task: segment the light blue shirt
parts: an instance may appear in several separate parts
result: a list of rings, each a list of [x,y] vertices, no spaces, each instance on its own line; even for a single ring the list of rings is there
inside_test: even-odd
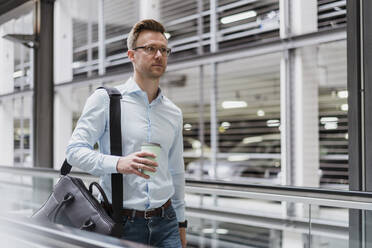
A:
[[[131,77],[125,84],[117,87],[122,94],[121,105],[121,119],[123,156],[139,151],[143,142],[157,143],[161,145],[161,152],[158,158],[158,166],[156,174],[147,179],[131,174],[123,174],[124,198],[123,206],[130,209],[145,210],[161,207],[170,197],[179,222],[183,222],[185,218],[184,188],[185,182],[184,175],[183,142],[182,132],[183,128],[182,111],[159,91],[158,97],[149,104],[146,92],[142,91],[135,81]],[[109,97],[104,89],[98,89],[88,98],[82,114],[73,133],[66,151],[67,161],[72,165],[94,175],[100,176],[100,184],[111,201],[111,173],[117,173],[116,168],[119,157],[110,155],[109,104]],[[94,146],[98,142],[99,152],[94,150]]]

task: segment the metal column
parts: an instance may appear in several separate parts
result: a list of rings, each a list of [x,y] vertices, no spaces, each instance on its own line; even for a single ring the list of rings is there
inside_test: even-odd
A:
[[[283,176],[282,183],[284,185],[294,185],[294,158],[295,154],[294,137],[294,100],[293,93],[294,81],[293,77],[295,49],[288,49],[282,52],[281,76],[284,80],[281,81],[281,93],[280,95],[281,107],[281,167]],[[280,3],[280,12],[283,17],[283,21],[281,23],[281,28],[280,32],[281,38],[287,38],[291,36],[292,29],[291,26],[291,0],[282,0]],[[295,204],[289,202],[285,204],[285,211],[287,216],[295,216]]]
[[[33,155],[34,167],[53,168],[53,103],[54,95],[53,72],[53,18],[54,0],[40,0],[36,2],[35,24],[34,31],[39,45],[35,48],[34,61],[34,86],[33,109]]]
[[[211,162],[214,169],[214,177],[217,178],[217,164],[218,142],[218,135],[217,124],[218,120],[217,115],[217,94],[218,90],[217,79],[217,63],[212,61],[211,66],[211,71],[212,85],[210,101],[210,113],[211,117],[210,122],[211,122],[210,127],[211,147],[212,153]],[[216,4],[217,4],[216,0],[210,0],[210,23],[211,29],[210,31],[211,35],[210,52],[213,53],[217,52],[218,48],[216,36],[217,30],[217,8]]]
[[[347,28],[347,54],[348,96],[348,104],[349,108],[348,115],[349,126],[348,124],[349,144],[349,180],[350,190],[354,190],[358,191],[364,189],[363,182],[362,165],[364,160],[362,153],[364,146],[362,143],[362,131],[363,127],[362,123],[361,100],[361,69],[360,48],[361,44],[360,39],[360,5],[359,0],[349,0],[347,3],[347,17],[348,21]],[[349,209],[349,247],[361,248],[362,246],[361,242],[365,239],[362,216],[363,215],[361,210],[355,210]]]
[[[366,191],[372,191],[372,152],[372,116],[371,112],[372,106],[372,72],[371,68],[372,62],[372,32],[370,27],[372,26],[372,15],[369,13],[372,8],[372,2],[364,0],[363,3],[363,25],[364,29],[363,40],[363,51],[361,51],[363,55],[363,65],[364,63],[363,78],[364,84],[362,89],[364,92],[364,102],[365,120],[364,118],[365,123],[364,127],[365,127],[365,160],[365,175],[364,175],[366,186]],[[372,235],[368,235],[368,237],[372,238]]]
[[[32,125],[33,131],[33,167],[53,168],[53,146],[54,92],[53,69],[53,36],[54,0],[40,0],[35,3],[35,20],[34,33],[38,43],[34,50],[34,85]],[[36,203],[41,203],[46,200],[53,186],[53,180],[41,178],[33,177],[33,198]]]
[[[217,11],[217,0],[210,0],[210,50],[212,53],[217,51],[218,49],[218,42],[217,38],[218,26],[217,20],[218,22]]]
[[[282,183],[285,185],[294,185],[294,156],[295,150],[293,137],[294,115],[294,111],[293,94],[294,80],[292,74],[294,70],[294,56],[295,50],[290,49],[283,52],[284,74],[284,84],[281,85],[281,136],[282,158],[281,163],[284,176],[284,180]]]
[[[217,164],[218,144],[218,121],[217,112],[218,94],[217,71],[217,63],[212,61],[211,66],[211,71],[212,85],[210,103],[210,122],[211,152],[212,150],[211,162],[214,172],[214,177],[217,178],[218,176]],[[218,43],[217,36],[218,29],[217,5],[217,0],[210,0],[210,52],[214,53],[218,51]],[[212,244],[212,248],[214,248],[218,246],[217,242],[218,238],[217,229],[219,224],[215,221],[212,221],[212,226],[213,232],[212,236],[213,240]],[[214,193],[212,196],[213,198],[214,206],[217,206],[217,197]]]
[[[92,39],[92,31],[93,27],[92,16],[92,5],[87,6],[90,10],[88,14],[87,31],[87,43],[88,47],[87,52],[87,57],[88,67],[87,76],[90,77],[92,76],[92,62],[93,58]]]
[[[204,54],[203,53],[203,18],[202,14],[203,10],[203,2],[202,0],[198,0],[197,3],[198,15],[199,15],[197,19],[197,32],[199,40],[199,45],[197,49],[198,55]]]
[[[348,22],[347,26],[348,88],[349,95],[348,100],[349,110],[348,114],[349,126],[349,181],[351,190],[362,191],[372,191],[371,172],[372,174],[372,155],[370,151],[372,150],[372,115],[371,111],[372,103],[372,72],[370,68],[372,60],[372,33],[369,28],[372,24],[372,17],[369,12],[372,7],[371,1],[365,0],[349,0],[347,3],[347,16]],[[349,209],[349,247],[355,247],[359,248],[368,247],[372,242],[372,215],[371,211],[363,211]]]
[[[98,68],[99,75],[101,75],[105,74],[105,61],[106,57],[105,44],[105,32],[104,13],[104,0],[99,0],[98,9],[98,28],[99,36],[98,34],[99,44],[99,70]]]

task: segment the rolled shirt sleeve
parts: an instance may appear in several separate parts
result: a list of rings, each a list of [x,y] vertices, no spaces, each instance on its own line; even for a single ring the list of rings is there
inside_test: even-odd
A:
[[[121,157],[109,155],[111,151],[105,151],[103,146],[101,147],[100,143],[105,142],[109,142],[109,127],[108,122],[109,96],[103,88],[95,91],[87,100],[80,118],[69,142],[66,152],[67,161],[73,166],[75,166],[93,175],[99,176],[107,174],[116,173],[116,167],[117,161]],[[100,148],[99,152],[94,150],[94,145],[98,142]]]

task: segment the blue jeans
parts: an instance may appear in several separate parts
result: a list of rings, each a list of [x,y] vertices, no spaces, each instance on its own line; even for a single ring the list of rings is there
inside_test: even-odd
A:
[[[164,216],[160,217],[159,216],[151,217],[147,219],[139,217],[124,217],[124,235],[121,237],[126,240],[144,244],[156,247],[164,247],[175,248],[182,247],[178,227],[178,223],[175,212],[172,206],[169,206],[164,212]]]

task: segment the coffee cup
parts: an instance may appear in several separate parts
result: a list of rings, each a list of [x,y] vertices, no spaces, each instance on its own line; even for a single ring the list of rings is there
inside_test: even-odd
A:
[[[144,157],[146,158],[153,161],[158,162],[158,159],[156,159],[160,156],[161,148],[160,144],[154,143],[143,143],[141,146],[141,151],[150,152],[150,153],[154,153],[156,155],[155,159],[154,157],[147,156],[149,157]],[[152,176],[157,172],[153,172],[146,170],[142,170],[142,173],[148,175],[148,176]],[[148,165],[146,166],[150,166],[152,165]],[[156,168],[158,167],[153,167]]]

